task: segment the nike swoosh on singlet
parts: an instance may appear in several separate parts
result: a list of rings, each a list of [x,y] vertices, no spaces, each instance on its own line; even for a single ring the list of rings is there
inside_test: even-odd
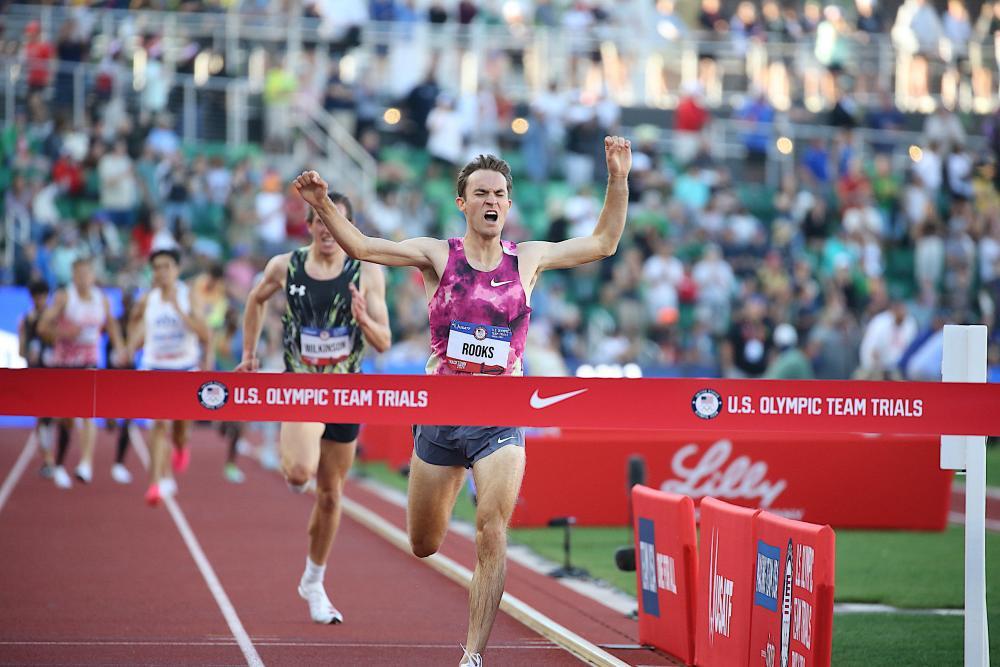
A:
[[[530,407],[537,409],[543,409],[550,406],[588,391],[585,388],[580,390],[569,392],[548,397],[540,397],[537,389],[530,398]]]
[[[497,287],[505,285],[514,282],[513,280],[509,280],[498,282],[495,281],[495,279],[491,279],[491,283],[490,283],[492,287]]]

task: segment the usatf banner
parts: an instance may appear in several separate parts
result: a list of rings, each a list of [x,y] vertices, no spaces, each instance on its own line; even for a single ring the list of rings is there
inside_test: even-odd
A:
[[[639,640],[641,644],[655,646],[682,660],[686,664],[694,664],[694,637],[695,591],[697,583],[697,545],[693,502],[688,497],[660,492],[641,485],[632,487],[632,498],[635,520],[637,588],[639,592]]]
[[[751,619],[750,664],[768,667],[828,667],[831,661],[834,587],[835,536],[832,528],[786,519],[763,511],[754,519],[754,586]]]
[[[701,504],[696,626],[696,664],[702,667],[742,667],[748,665],[753,568],[748,556],[751,550],[754,517],[761,511],[743,508],[711,498],[705,498]]]
[[[292,374],[44,369],[4,369],[0,371],[0,414],[62,417],[107,417],[251,421],[287,421],[477,425],[514,424],[521,426],[570,425],[585,428],[617,428],[777,432],[838,432],[970,435],[1000,434],[1000,384],[690,379],[584,379],[576,378],[407,376],[330,374]]]

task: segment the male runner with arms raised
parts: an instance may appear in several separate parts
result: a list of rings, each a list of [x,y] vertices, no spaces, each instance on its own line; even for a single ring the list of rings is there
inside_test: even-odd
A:
[[[607,257],[615,253],[626,222],[628,193],[627,178],[631,165],[631,142],[619,137],[606,137],[605,146],[609,178],[604,206],[593,234],[556,243],[534,241],[517,244],[500,239],[506,215],[512,204],[510,166],[494,156],[480,156],[462,168],[458,178],[456,203],[467,219],[465,238],[448,239],[414,238],[398,242],[365,236],[327,201],[327,183],[314,171],[302,173],[294,184],[349,257],[390,266],[414,266],[422,271],[428,300],[432,354],[428,363],[428,373],[512,375],[521,374],[521,362],[530,314],[530,294],[542,270],[569,268]],[[525,462],[523,429],[510,427],[417,426],[409,480],[408,527],[412,550],[419,558],[435,554],[445,536],[453,506],[464,479],[465,468],[472,467],[477,489],[477,563],[470,591],[470,618],[463,665],[480,666],[504,588],[507,526],[520,488]]]
[[[260,363],[255,354],[263,325],[266,302],[280,290],[284,290],[287,304],[283,318],[285,372],[328,373],[358,373],[366,342],[381,353],[390,347],[391,340],[385,296],[385,281],[380,267],[350,259],[310,209],[306,219],[312,240],[309,246],[273,257],[265,267],[263,278],[249,293],[244,319],[243,357],[236,371],[256,371]],[[323,575],[340,519],[342,488],[354,458],[359,427],[355,424],[282,423],[279,437],[282,471],[293,491],[306,491],[315,475],[316,500],[309,523],[309,552],[298,592],[307,601],[313,622],[326,624],[343,622],[342,614],[331,604],[323,585]],[[348,223],[352,216],[351,205],[346,196],[324,192],[320,205],[329,205]]]

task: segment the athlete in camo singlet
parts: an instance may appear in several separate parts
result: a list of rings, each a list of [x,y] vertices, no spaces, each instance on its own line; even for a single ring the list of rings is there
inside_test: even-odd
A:
[[[380,352],[388,348],[391,340],[385,297],[385,281],[379,267],[349,258],[322,224],[315,221],[311,208],[307,218],[312,241],[308,247],[273,257],[266,266],[262,280],[250,292],[244,317],[244,353],[237,370],[257,371],[259,362],[256,356],[267,301],[281,289],[288,303],[282,319],[285,372],[308,373],[358,373],[366,343]],[[286,423],[280,425],[281,468],[291,488],[299,493],[315,486],[316,500],[309,524],[309,546],[305,570],[299,582],[298,594],[307,601],[313,622],[326,624],[343,622],[343,616],[333,605],[325,592],[323,577],[340,518],[340,499],[345,479],[353,461],[359,428],[356,424]],[[352,213],[347,197],[333,193],[327,201],[349,219]]]
[[[351,311],[351,285],[356,289],[360,286],[361,263],[345,256],[341,274],[331,280],[319,280],[310,276],[305,267],[309,251],[308,247],[293,251],[288,260],[286,283],[286,308],[282,319],[285,372],[338,373],[359,373],[365,344],[362,332]]]

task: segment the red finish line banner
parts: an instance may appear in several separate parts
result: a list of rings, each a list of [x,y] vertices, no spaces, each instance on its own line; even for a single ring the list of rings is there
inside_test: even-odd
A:
[[[690,379],[612,379],[291,374],[41,369],[4,369],[0,371],[0,413],[10,415],[152,418],[247,421],[288,421],[473,425],[566,426],[605,428],[780,432],[842,432],[971,435],[1000,434],[1000,385],[944,383]]]

